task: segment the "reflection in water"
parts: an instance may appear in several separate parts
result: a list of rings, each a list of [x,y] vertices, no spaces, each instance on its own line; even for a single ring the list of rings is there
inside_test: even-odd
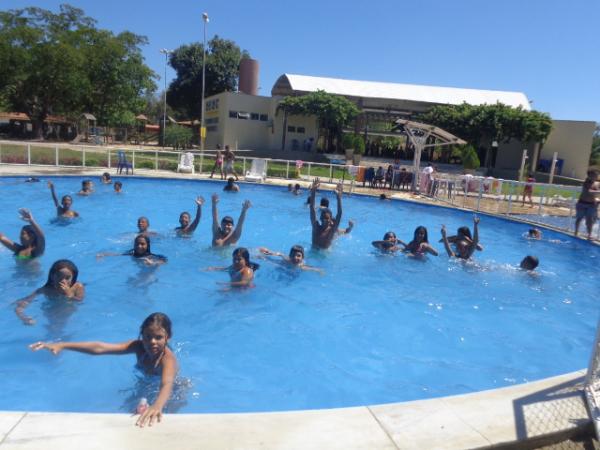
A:
[[[149,404],[153,404],[157,397],[160,389],[161,375],[146,375],[136,364],[135,383],[133,387],[118,391],[126,396],[120,408],[121,411],[131,413],[135,412],[140,399],[143,397],[147,399]],[[193,385],[190,379],[177,376],[174,382],[172,395],[166,404],[163,413],[176,413],[187,404],[187,396]]]
[[[37,285],[42,274],[41,265],[38,259],[19,259],[15,258],[15,268],[13,278],[20,284],[24,282],[26,286]]]

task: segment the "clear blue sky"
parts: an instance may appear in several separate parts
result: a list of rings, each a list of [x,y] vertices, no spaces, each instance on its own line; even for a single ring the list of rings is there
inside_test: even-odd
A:
[[[535,109],[550,113],[554,119],[591,120],[600,121],[600,0],[588,0],[379,0],[367,2],[333,0],[273,1],[211,0],[207,1],[107,0],[70,0],[70,4],[81,8],[98,22],[98,27],[118,31],[128,30],[148,37],[150,44],[143,49],[147,64],[161,77],[158,85],[163,86],[164,56],[159,53],[160,48],[174,49],[181,45],[203,40],[202,11],[210,15],[207,31],[207,40],[215,34],[234,41],[260,63],[260,95],[268,95],[278,75],[289,73],[363,80],[525,92]],[[36,6],[57,11],[60,0],[1,0],[1,9]],[[168,69],[167,81],[175,75]]]

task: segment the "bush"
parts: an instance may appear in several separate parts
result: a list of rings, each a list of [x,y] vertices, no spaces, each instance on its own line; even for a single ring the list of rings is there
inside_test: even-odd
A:
[[[193,133],[192,129],[185,127],[177,125],[173,125],[166,128],[165,137],[165,146],[170,146],[176,149],[182,149],[189,148],[191,145],[193,137]]]
[[[476,151],[471,145],[467,145],[462,148],[462,153],[461,157],[463,162],[463,167],[466,169],[476,169],[480,167],[480,162]]]
[[[365,151],[365,144],[364,139],[362,136],[358,135],[354,135],[354,154],[363,155]]]
[[[142,161],[136,164],[136,168],[149,169],[154,169],[155,167],[155,166],[154,162],[146,160],[147,161]]]
[[[342,145],[344,149],[354,149],[355,144],[355,140],[354,135],[350,134],[344,134],[342,138]]]
[[[176,162],[164,161],[159,161],[159,169],[162,170],[176,171],[177,169],[177,164]]]

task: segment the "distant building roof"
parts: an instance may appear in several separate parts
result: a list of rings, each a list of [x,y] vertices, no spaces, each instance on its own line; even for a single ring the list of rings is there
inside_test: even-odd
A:
[[[512,107],[521,107],[525,110],[531,110],[530,104],[525,94],[520,92],[484,90],[406,84],[351,80],[290,74],[283,74],[276,81],[272,90],[272,95],[291,95],[295,93],[305,93],[323,90],[329,93],[351,97],[386,99],[428,103],[457,105],[465,102],[472,105],[493,104],[499,102]]]
[[[31,120],[28,115],[24,113],[20,112],[0,112],[0,119],[7,120],[11,120],[24,121],[26,122]],[[66,118],[62,116],[58,116],[48,115],[45,120],[45,122],[50,123],[69,123],[70,121],[66,119]]]

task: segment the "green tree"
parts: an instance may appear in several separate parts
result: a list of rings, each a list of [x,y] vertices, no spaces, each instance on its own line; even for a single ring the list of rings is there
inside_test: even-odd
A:
[[[167,92],[167,103],[180,113],[177,117],[189,119],[201,119],[203,48],[203,43],[193,43],[188,45],[184,45],[176,49],[169,57],[169,64],[176,72],[176,77],[171,83]],[[248,52],[240,49],[238,45],[231,41],[214,36],[207,44],[206,52],[205,85],[205,97],[228,91],[237,91],[240,59],[249,57]]]
[[[597,123],[592,142],[592,148],[589,162],[590,166],[600,166],[600,123]]]
[[[127,32],[114,36],[111,32],[96,29],[94,19],[85,16],[83,10],[62,4],[58,13],[34,7],[0,12],[0,97],[8,108],[26,113],[32,121],[36,138],[43,138],[43,122],[49,114],[62,114],[73,118],[85,111],[93,113],[101,123],[110,124],[128,122],[141,105],[139,98],[141,93],[154,88],[152,72],[144,65],[139,46],[145,43],[145,38]]]
[[[358,107],[351,101],[343,97],[331,94],[321,90],[301,96],[289,96],[284,98],[278,105],[278,111],[281,110],[287,115],[293,115],[316,116],[320,129],[325,131],[327,149],[334,147],[332,144],[335,137],[339,143],[343,127],[349,124],[359,113]],[[284,134],[287,127],[284,124]]]
[[[513,138],[525,142],[543,142],[548,136],[552,129],[552,121],[549,115],[536,111],[526,111],[519,107],[515,108],[499,103],[491,105],[471,105],[464,103],[460,105],[438,105],[426,112],[419,114],[416,120],[438,126],[467,141],[477,148],[483,147],[486,151],[486,167],[489,167],[489,153],[492,141],[507,142]]]

